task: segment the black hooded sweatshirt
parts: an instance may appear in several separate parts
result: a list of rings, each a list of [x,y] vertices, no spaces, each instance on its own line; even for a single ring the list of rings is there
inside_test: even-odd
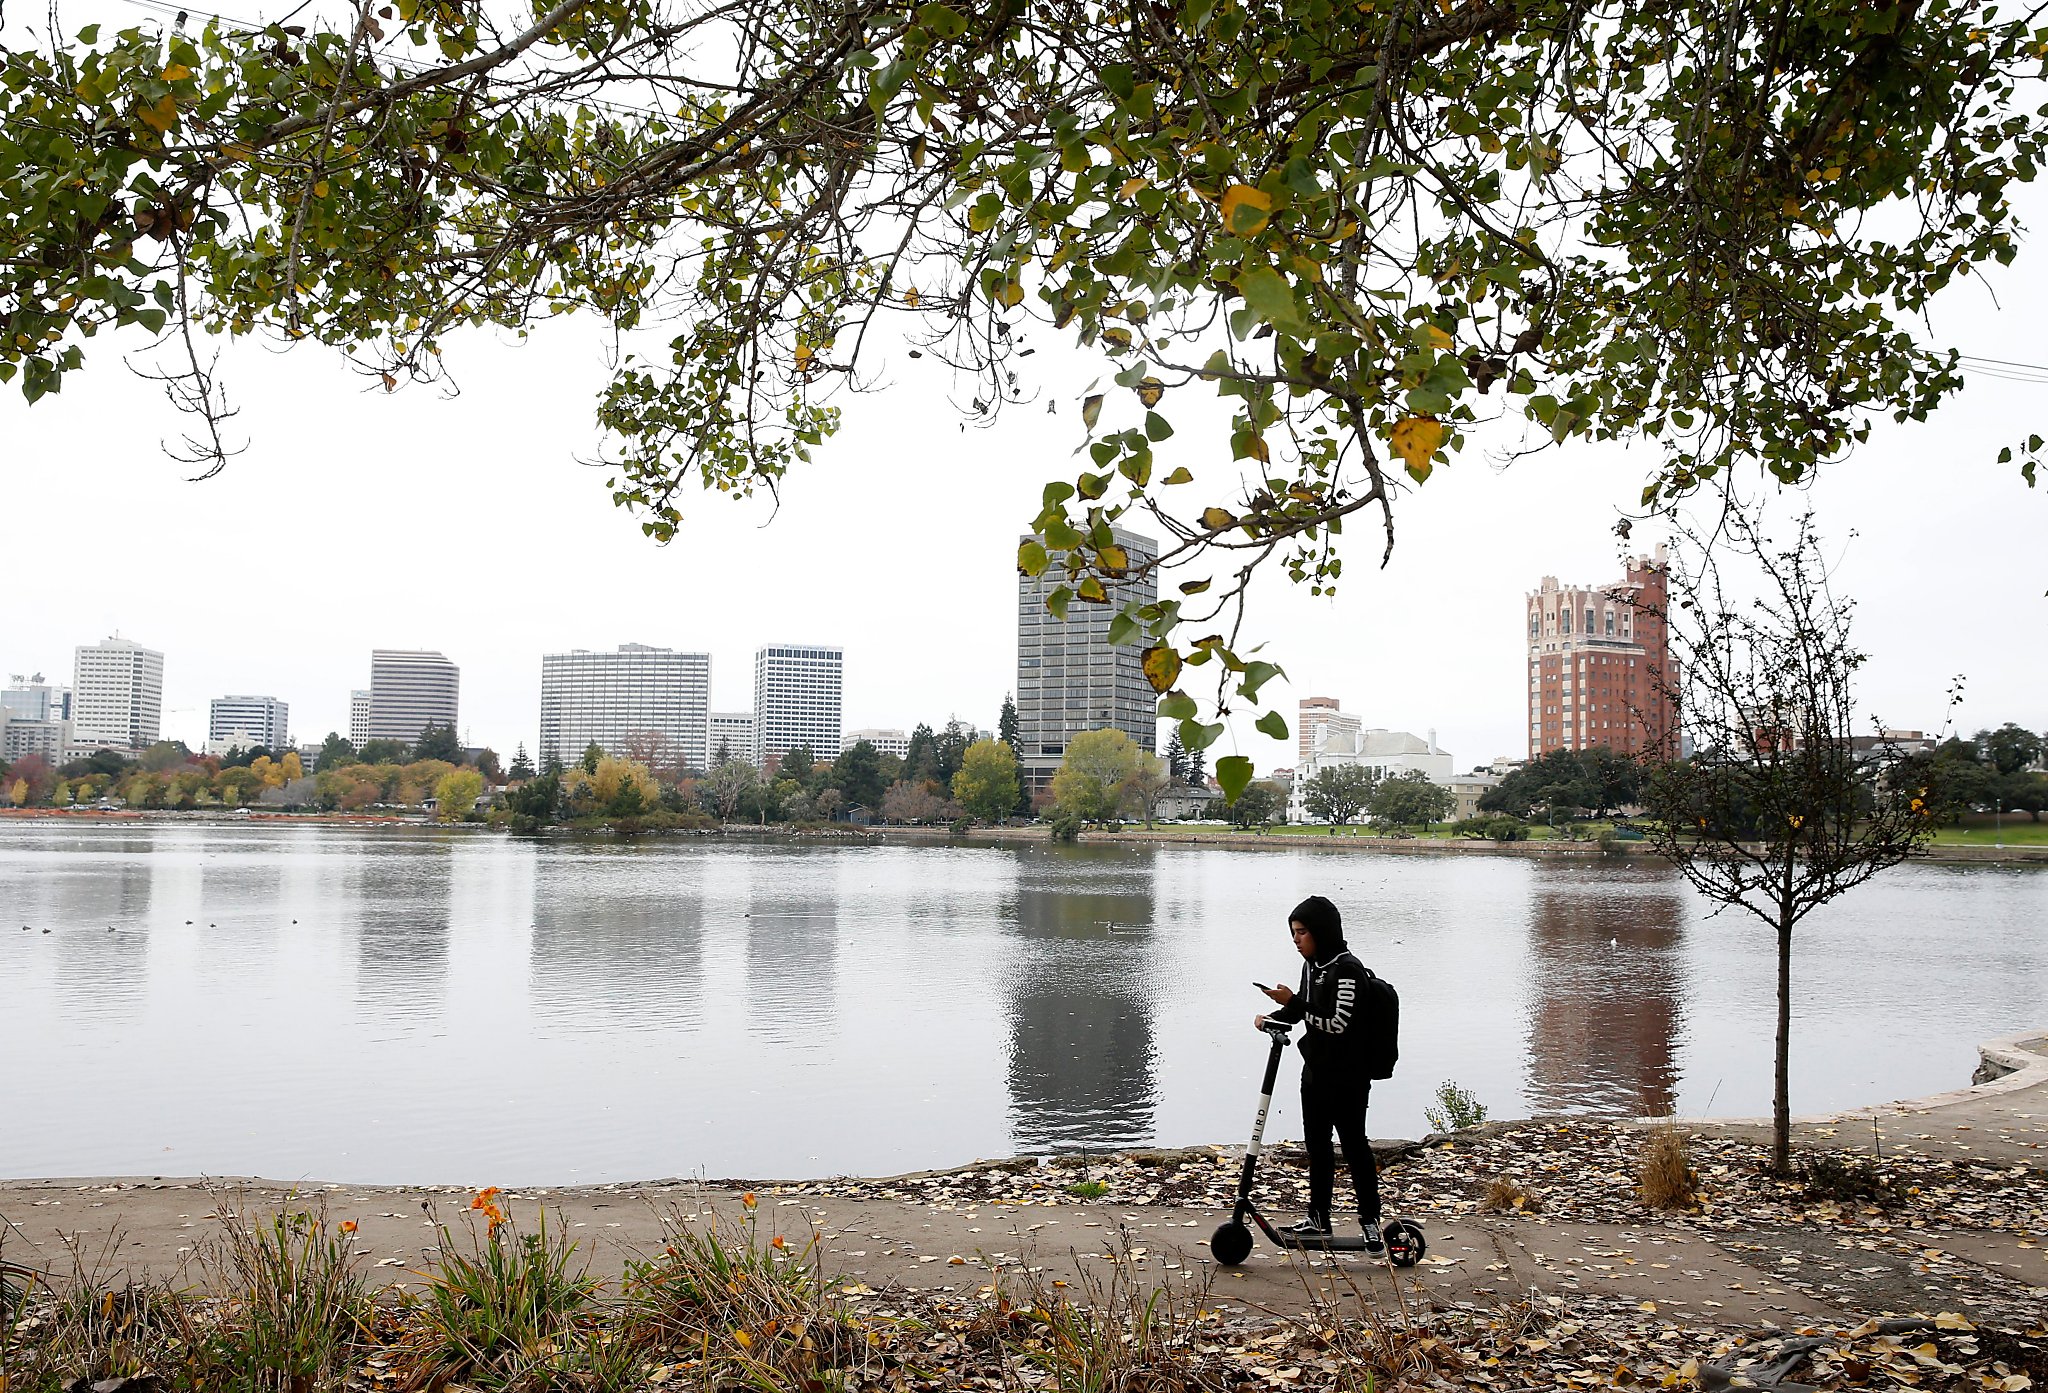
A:
[[[1355,1070],[1361,1083],[1366,1081],[1361,1063],[1364,1037],[1359,1013],[1363,1008],[1364,966],[1339,939],[1328,950],[1318,944],[1318,958],[1304,964],[1300,987],[1288,1004],[1269,1014],[1267,1019],[1290,1024],[1301,1022],[1307,1026],[1298,1044],[1310,1073],[1329,1083]]]

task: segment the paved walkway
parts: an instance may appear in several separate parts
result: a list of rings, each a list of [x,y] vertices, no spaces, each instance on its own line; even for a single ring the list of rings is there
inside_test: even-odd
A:
[[[566,1224],[599,1274],[616,1277],[633,1257],[657,1251],[672,1226],[753,1224],[761,1239],[783,1234],[789,1253],[814,1255],[825,1272],[851,1293],[894,1285],[967,1294],[1003,1276],[1030,1272],[1078,1287],[1108,1276],[1119,1253],[1136,1279],[1166,1287],[1212,1283],[1213,1297],[1231,1305],[1294,1310],[1358,1287],[1390,1301],[1394,1273],[1362,1255],[1313,1256],[1279,1252],[1261,1242],[1241,1269],[1218,1269],[1205,1245],[1223,1215],[1206,1207],[1089,1204],[1056,1192],[1041,1200],[923,1202],[758,1192],[751,1208],[736,1190],[659,1181],[642,1185],[509,1191],[499,1200],[522,1226]],[[1404,1299],[1445,1303],[1588,1292],[1650,1304],[1674,1318],[1747,1325],[1934,1309],[1983,1314],[2032,1298],[2048,1303],[2048,1213],[1986,1225],[1961,1211],[1953,1222],[1908,1229],[1789,1227],[1705,1231],[1645,1214],[1642,1224],[1586,1224],[1531,1217],[1477,1217],[1428,1223],[1429,1258],[1401,1277]],[[437,1217],[468,1242],[470,1190],[312,1184],[294,1190],[265,1180],[0,1181],[0,1259],[62,1274],[81,1266],[107,1280],[130,1274],[205,1285],[222,1203],[252,1215],[300,1205],[358,1224],[356,1238],[378,1283],[417,1283],[436,1255]],[[1800,1144],[1866,1147],[1873,1113],[1887,1146],[2048,1171],[2048,1047],[2033,1033],[1998,1044],[2014,1071],[2001,1080],[1935,1099],[1800,1123]],[[1389,1173],[1389,1193],[1399,1197],[1399,1169]]]

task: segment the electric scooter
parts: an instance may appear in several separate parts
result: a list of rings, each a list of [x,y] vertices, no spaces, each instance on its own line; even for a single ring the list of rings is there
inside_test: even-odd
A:
[[[1243,1166],[1232,1217],[1215,1231],[1210,1241],[1212,1254],[1220,1264],[1231,1268],[1242,1264],[1252,1248],[1253,1236],[1245,1221],[1249,1218],[1271,1243],[1284,1248],[1320,1251],[1366,1251],[1363,1235],[1304,1237],[1278,1231],[1258,1210],[1251,1195],[1262,1146],[1262,1139],[1282,1055],[1289,1039],[1289,1026],[1270,1022],[1262,1027],[1272,1040],[1253,1132]],[[1382,1223],[1385,1256],[1395,1267],[1412,1267],[1424,1257],[1427,1245],[1420,1226],[1411,1220],[1395,1219]]]

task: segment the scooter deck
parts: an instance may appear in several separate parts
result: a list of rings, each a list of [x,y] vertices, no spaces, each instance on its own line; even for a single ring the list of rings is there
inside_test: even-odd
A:
[[[1272,1240],[1286,1248],[1321,1251],[1374,1251],[1367,1247],[1362,1236],[1334,1236],[1324,1239],[1289,1237]],[[1384,1243],[1379,1251],[1384,1252]]]

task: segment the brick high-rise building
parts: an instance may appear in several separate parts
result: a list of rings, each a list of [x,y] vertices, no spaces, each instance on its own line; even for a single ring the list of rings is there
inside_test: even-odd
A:
[[[1668,597],[1665,551],[1660,545],[1655,556],[1634,558],[1621,581],[1594,587],[1562,585],[1551,576],[1525,598],[1529,751],[1532,758],[1560,749],[1605,747],[1626,755],[1648,754],[1669,757],[1677,752],[1677,722],[1669,690],[1677,675],[1670,658],[1664,612]]]
[[[1342,713],[1339,698],[1311,696],[1299,700],[1297,721],[1298,743],[1298,759],[1304,766],[1313,760],[1318,745],[1326,734],[1355,736],[1363,729],[1361,717],[1354,713]]]

